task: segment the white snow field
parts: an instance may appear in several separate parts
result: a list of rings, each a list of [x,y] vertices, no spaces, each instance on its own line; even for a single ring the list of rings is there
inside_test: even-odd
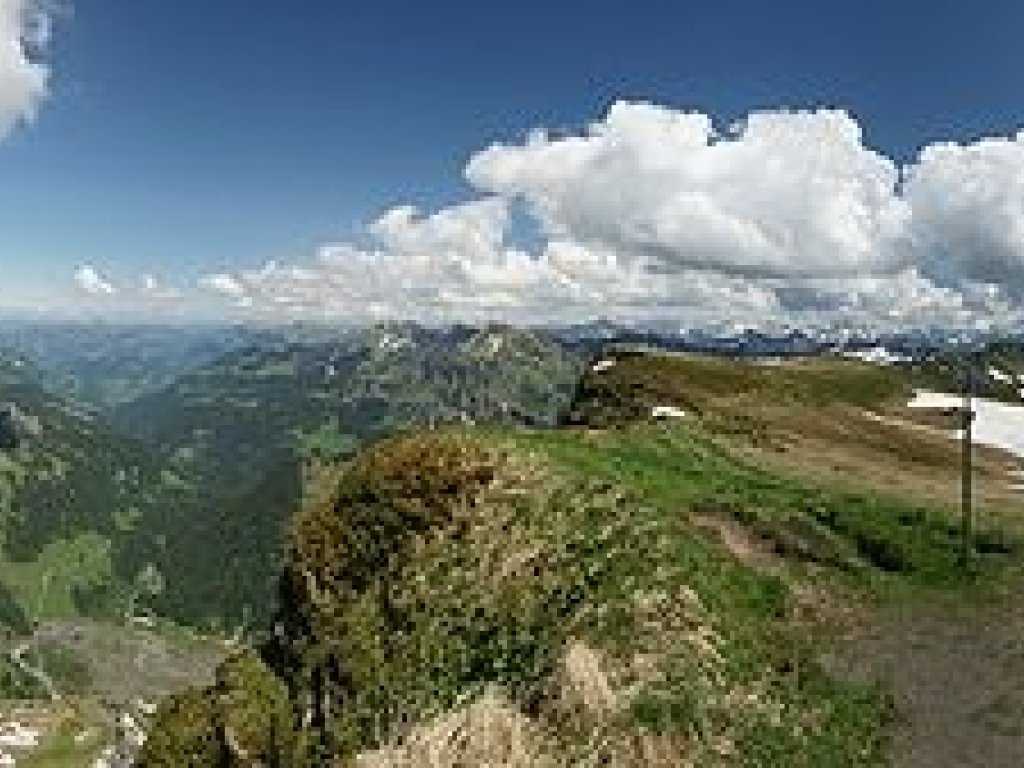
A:
[[[971,398],[975,417],[973,428],[973,443],[1001,449],[1018,457],[1024,458],[1024,406],[1008,404],[983,398]],[[960,409],[963,404],[962,396],[919,390],[908,404],[910,408],[941,410]],[[959,436],[954,433],[951,437]]]

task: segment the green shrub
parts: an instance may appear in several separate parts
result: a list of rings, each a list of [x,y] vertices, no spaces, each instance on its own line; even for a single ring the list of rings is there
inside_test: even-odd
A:
[[[170,768],[223,766],[227,768],[257,766],[289,766],[297,764],[299,745],[295,718],[285,685],[254,655],[247,653],[228,660],[219,668],[215,684],[211,688],[191,690],[170,698],[158,710],[138,763],[141,768]]]

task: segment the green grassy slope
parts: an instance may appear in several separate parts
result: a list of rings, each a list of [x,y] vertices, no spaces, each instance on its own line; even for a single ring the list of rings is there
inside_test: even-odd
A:
[[[738,436],[746,429],[774,445],[777,426],[759,407],[776,404],[822,417],[855,410],[893,408],[913,385],[902,374],[844,361],[819,361],[775,369],[687,358],[646,358],[618,367],[614,384],[584,379],[573,419],[581,428],[543,431],[482,428],[414,433],[371,446],[297,517],[286,562],[278,633],[262,654],[216,687],[174,699],[163,708],[141,764],[170,767],[196,749],[234,766],[255,753],[296,765],[346,764],[357,756],[368,765],[438,764],[589,765],[884,765],[891,708],[884,692],[833,679],[817,664],[820,638],[861,601],[906,599],[917,590],[960,590],[1019,561],[1017,531],[1010,525],[985,532],[973,571],[957,568],[959,546],[948,508],[914,492],[900,493],[854,477],[838,484],[737,448]],[[651,406],[683,406],[695,415],[658,423],[646,418]],[[933,449],[920,450],[907,461],[930,465]],[[226,726],[242,714],[250,725],[242,734]],[[927,437],[910,430],[907,444]]]

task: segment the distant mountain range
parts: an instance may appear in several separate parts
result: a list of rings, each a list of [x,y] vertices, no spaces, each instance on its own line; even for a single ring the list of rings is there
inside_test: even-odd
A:
[[[194,326],[172,327],[144,325],[85,325],[34,322],[0,324],[0,346],[17,350],[37,367],[47,389],[92,410],[106,410],[142,395],[168,386],[183,373],[213,361],[230,351],[260,336],[259,332],[241,327],[210,327]]]

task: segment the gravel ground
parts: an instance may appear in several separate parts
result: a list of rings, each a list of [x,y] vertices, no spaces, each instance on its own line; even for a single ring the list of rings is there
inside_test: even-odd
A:
[[[150,630],[81,620],[45,623],[35,631],[31,644],[57,645],[70,651],[88,667],[90,678],[89,693],[119,707],[127,706],[139,699],[153,701],[194,684],[205,684],[212,680],[214,669],[225,654],[223,647],[211,640],[189,639],[184,635],[173,639],[163,634]]]
[[[957,604],[949,600],[920,603],[887,614],[853,632],[830,662],[837,670],[860,680],[880,680],[890,685],[896,698],[898,721],[894,747],[894,763],[900,768],[1004,768],[1024,767],[1024,581],[995,600],[981,604]]]

